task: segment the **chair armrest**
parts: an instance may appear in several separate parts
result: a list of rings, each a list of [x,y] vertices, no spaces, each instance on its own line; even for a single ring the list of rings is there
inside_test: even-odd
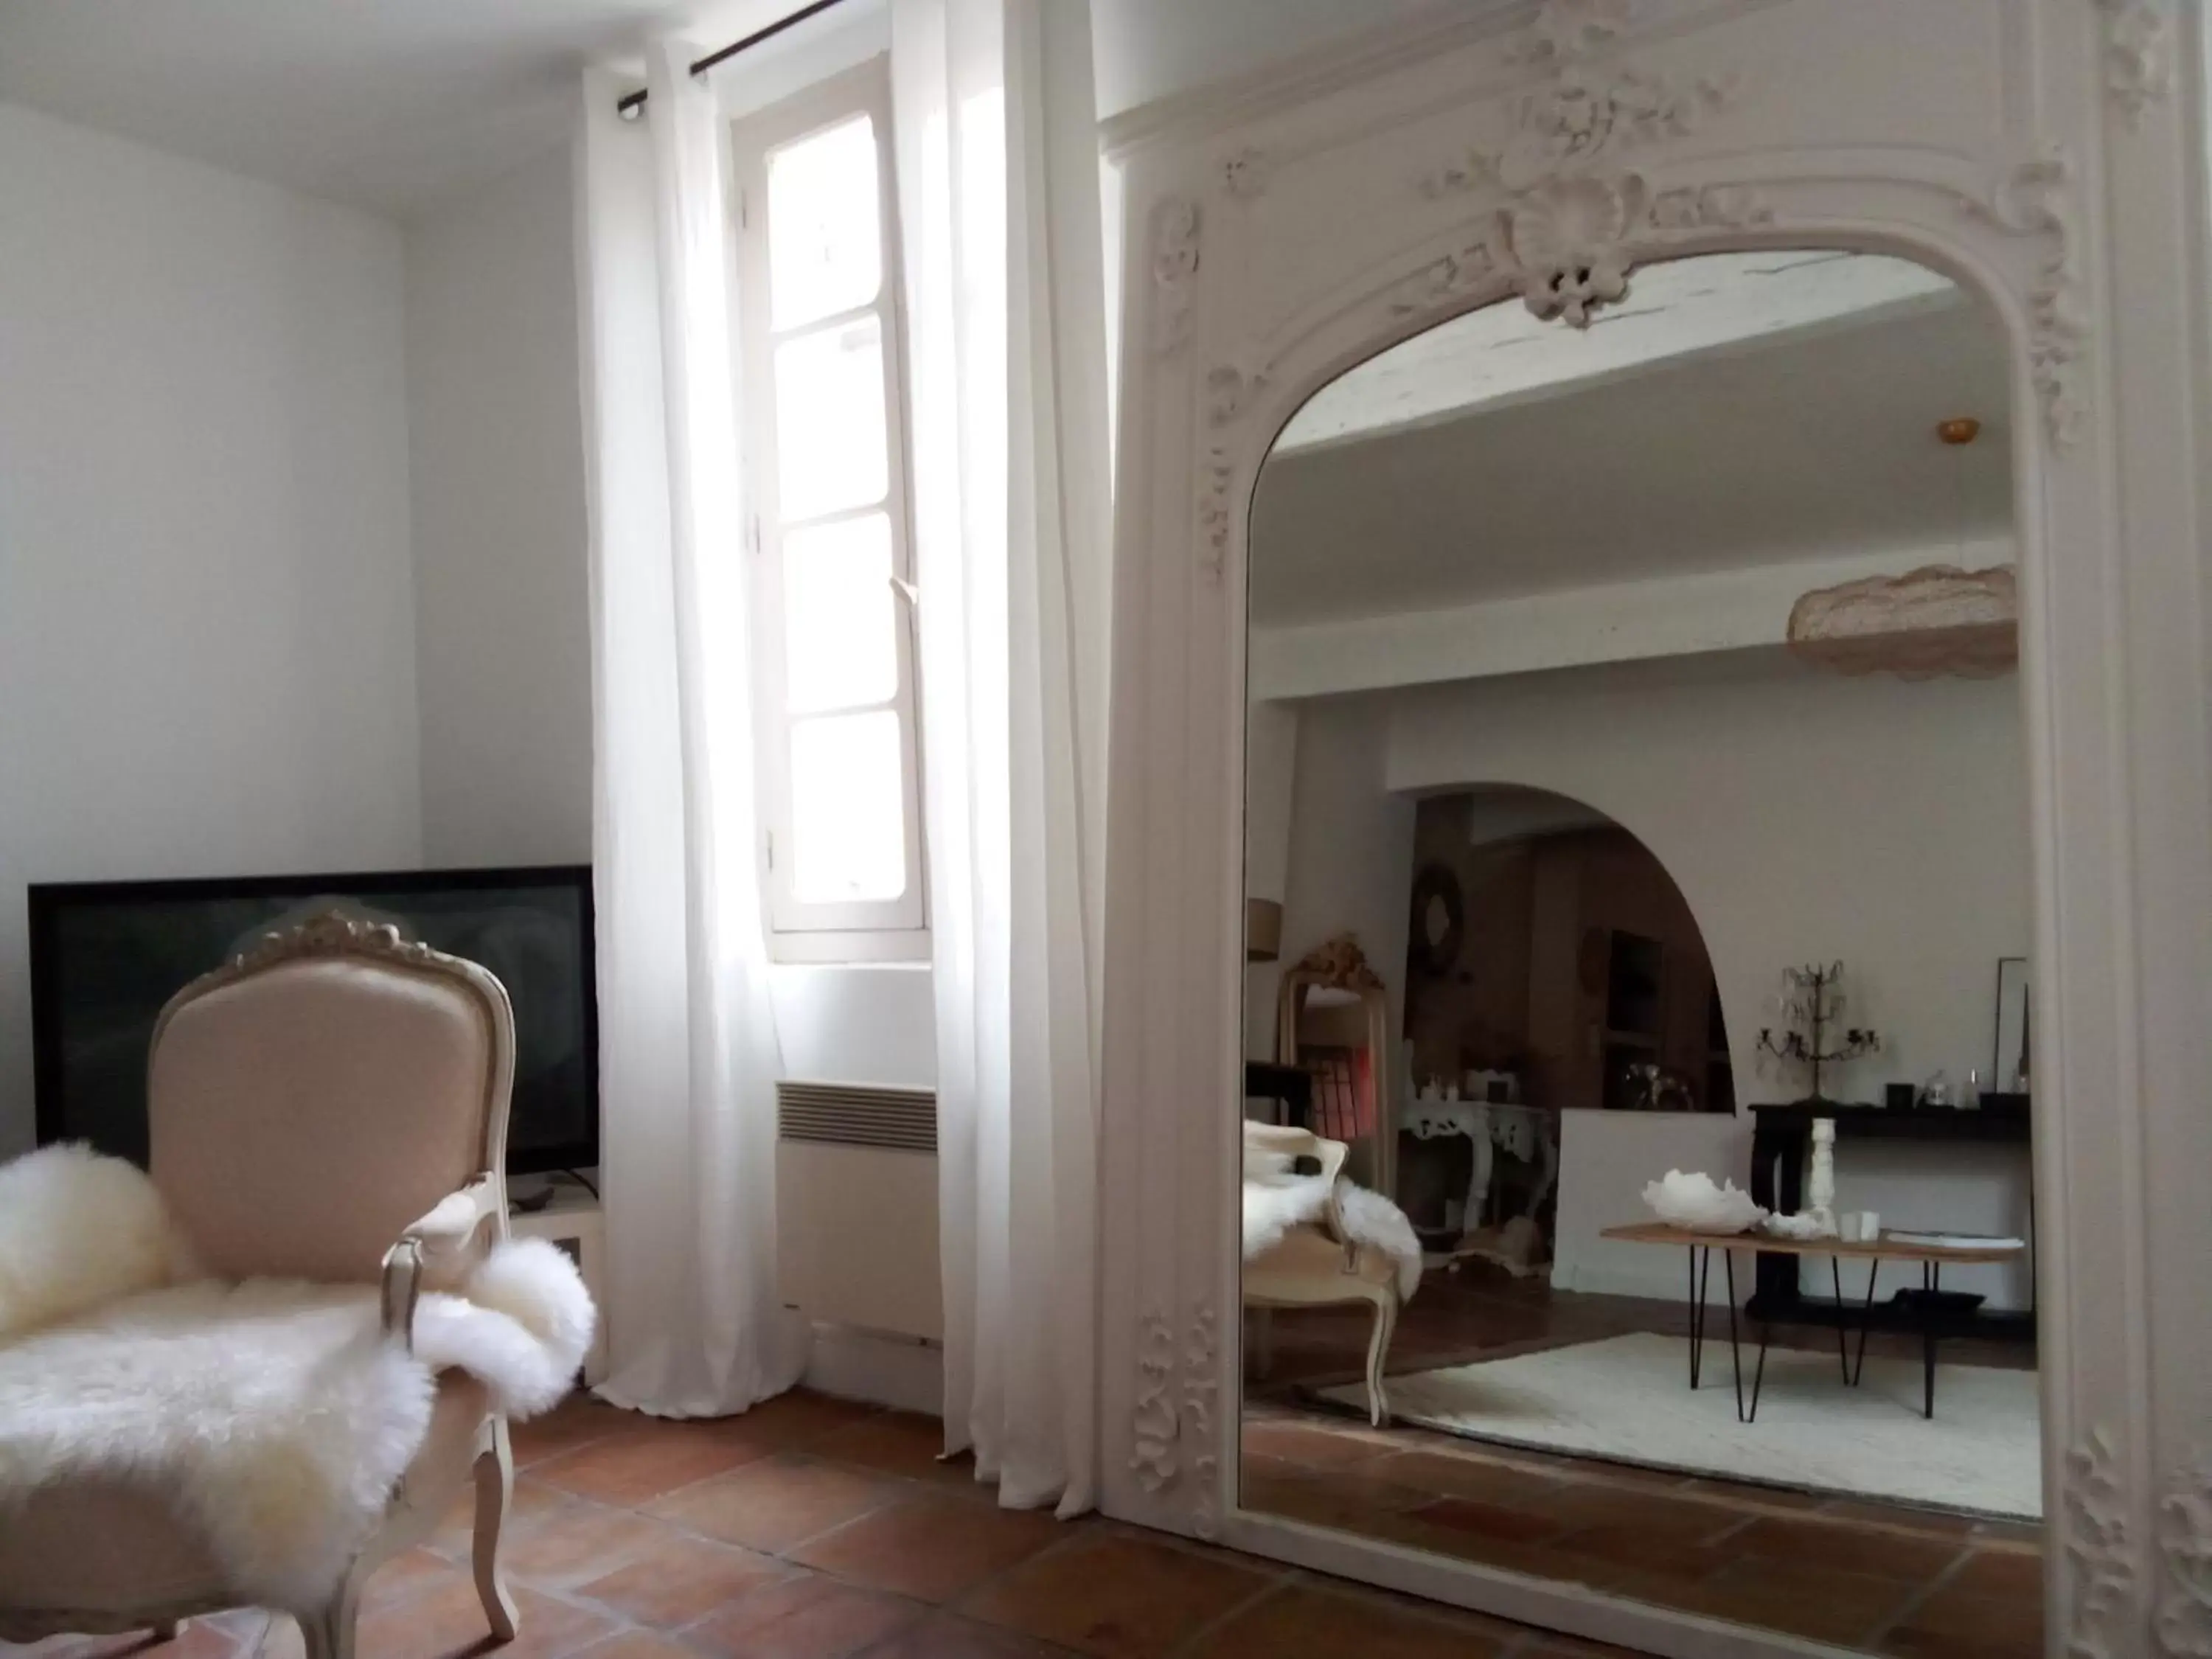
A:
[[[475,1176],[465,1188],[448,1195],[404,1230],[383,1257],[381,1273],[381,1322],[386,1335],[398,1335],[411,1347],[411,1323],[425,1265],[468,1249],[486,1219],[496,1219],[502,1212],[501,1183],[489,1172]]]
[[[1346,1143],[1322,1137],[1305,1128],[1249,1122],[1244,1125],[1245,1145],[1294,1158],[1311,1157],[1321,1164],[1320,1177],[1326,1191],[1326,1225],[1334,1239],[1344,1247],[1345,1269],[1351,1272],[1357,1263],[1358,1246],[1350,1237],[1337,1194],[1337,1184],[1351,1150]]]

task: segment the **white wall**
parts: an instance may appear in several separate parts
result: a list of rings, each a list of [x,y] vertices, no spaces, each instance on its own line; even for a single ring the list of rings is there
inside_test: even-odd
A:
[[[1406,954],[1416,816],[1412,799],[1386,792],[1389,704],[1383,699],[1320,700],[1300,707],[1297,725],[1281,955],[1279,963],[1253,966],[1246,973],[1248,1055],[1272,1058],[1279,972],[1337,932],[1352,930],[1389,993],[1389,1030],[1403,1029]],[[1390,1056],[1391,1087],[1399,1088],[1398,1055]]]
[[[421,777],[423,855],[432,866],[586,861],[591,855],[592,719],[586,532],[569,157],[565,146],[409,225],[405,250],[406,334],[418,688],[422,708]]]
[[[382,222],[0,103],[0,1158],[28,1146],[32,1133],[22,889],[27,882],[411,866],[420,848],[400,235]]]
[[[1997,958],[2027,954],[2032,909],[2022,726],[2016,677],[1981,682],[1846,680],[1774,654],[1519,677],[1401,693],[1391,700],[1386,784],[1397,792],[1498,782],[1546,788],[1593,805],[1639,836],[1673,874],[1703,929],[1717,974],[1743,1103],[1797,1098],[1803,1081],[1759,1068],[1757,1031],[1777,1022],[1778,972],[1787,963],[1839,957],[1847,963],[1850,1020],[1881,1031],[1885,1052],[1823,1079],[1831,1097],[1879,1100],[1884,1081],[1990,1066]],[[1693,1169],[1713,1155],[1710,1123],[1679,1118],[1680,1143],[1648,1144],[1649,1128],[1589,1138],[1563,1162],[1556,1282],[1570,1288],[1680,1292],[1663,1253],[1596,1243],[1596,1227],[1638,1218],[1636,1210],[1581,1216],[1578,1188],[1617,1197],[1675,1164]],[[1847,1146],[1838,1154],[1838,1204],[1881,1210],[1888,1226],[2000,1231],[2025,1224],[2025,1163],[2012,1148],[1949,1148],[1939,1156]],[[2027,1297],[2026,1269],[1960,1271],[1958,1285],[2015,1306]],[[1727,1165],[1710,1172],[1748,1179],[1748,1115]]]

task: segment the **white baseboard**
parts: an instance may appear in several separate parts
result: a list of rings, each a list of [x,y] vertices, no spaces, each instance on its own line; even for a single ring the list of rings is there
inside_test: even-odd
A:
[[[823,1394],[933,1416],[942,1415],[943,1388],[942,1352],[939,1346],[915,1339],[825,1324],[814,1326],[811,1352],[803,1379],[804,1385]]]
[[[1602,1263],[1554,1264],[1551,1282],[1555,1290],[1686,1303],[1688,1293],[1686,1272],[1670,1251],[1665,1257],[1676,1271],[1665,1275],[1651,1268],[1615,1267]],[[1712,1297],[1718,1301],[1721,1274],[1715,1273]],[[1748,1293],[1748,1284],[1738,1286],[1740,1296]]]

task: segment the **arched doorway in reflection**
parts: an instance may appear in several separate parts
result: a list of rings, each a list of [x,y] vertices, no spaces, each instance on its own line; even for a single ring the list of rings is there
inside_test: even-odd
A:
[[[1735,1112],[1735,1062],[1711,951],[1690,905],[1661,860],[1632,832],[1595,808],[1563,795],[1516,785],[1488,785],[1426,796],[1416,805],[1407,949],[1403,1060],[1410,1103],[1400,1129],[1396,1196],[1431,1255],[1447,1261],[1472,1255],[1523,1273],[1552,1261],[1558,1225],[1559,1127],[1565,1112]],[[1491,1144],[1475,1145],[1454,1105],[1477,1106]]]

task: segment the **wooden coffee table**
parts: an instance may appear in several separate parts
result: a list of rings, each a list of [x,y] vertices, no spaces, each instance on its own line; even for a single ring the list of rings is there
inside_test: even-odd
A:
[[[1850,1352],[1848,1330],[1840,1317],[1836,1329],[1844,1385],[1856,1387],[1861,1378],[1881,1264],[1893,1261],[1921,1263],[1924,1292],[1940,1291],[1940,1271],[1944,1265],[2003,1263],[2016,1260],[2027,1248],[2020,1243],[1966,1247],[1909,1243],[1886,1231],[1873,1241],[1847,1241],[1838,1238],[1794,1240],[1759,1234],[1715,1235],[1653,1222],[1609,1227],[1600,1237],[1621,1242],[1687,1248],[1690,1265],[1690,1384],[1693,1390],[1699,1385],[1711,1256],[1717,1249],[1723,1254],[1738,1421],[1754,1421],[1771,1331],[1770,1322],[1761,1320],[1756,1365],[1748,1405],[1744,1396],[1733,1269],[1735,1254],[1759,1253],[1829,1257],[1839,1314],[1843,1308],[1839,1262],[1845,1258],[1869,1262],[1869,1284],[1862,1310],[1856,1358]],[[1923,1417],[1933,1418],[1939,1312],[1931,1307],[1921,1326],[1923,1356]]]

